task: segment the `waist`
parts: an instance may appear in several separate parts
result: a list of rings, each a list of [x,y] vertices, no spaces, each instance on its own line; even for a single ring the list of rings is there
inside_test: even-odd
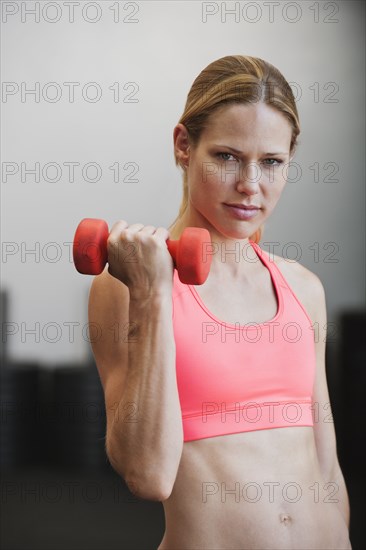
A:
[[[328,487],[320,471],[314,438],[313,430],[308,428],[296,430],[267,430],[194,441],[184,445],[181,461],[172,494],[164,504],[166,523],[166,534],[160,550],[174,548],[253,548],[292,549],[301,547],[342,549],[349,548],[348,530],[335,502],[334,485]]]

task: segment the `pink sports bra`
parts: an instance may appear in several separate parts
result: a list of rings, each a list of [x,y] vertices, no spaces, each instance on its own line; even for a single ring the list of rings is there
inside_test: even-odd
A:
[[[173,300],[173,323],[176,348],[176,374],[182,417],[185,442],[227,434],[275,428],[297,426],[313,426],[312,398],[316,364],[314,333],[311,320],[268,253],[260,248],[254,241],[249,241],[256,254],[269,271],[277,294],[278,309],[274,318],[264,323],[232,324],[222,321],[209,311],[201,299],[194,286],[181,283],[176,270],[174,271]]]

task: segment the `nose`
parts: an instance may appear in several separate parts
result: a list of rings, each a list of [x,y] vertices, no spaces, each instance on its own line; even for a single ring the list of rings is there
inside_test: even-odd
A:
[[[259,191],[259,185],[261,176],[261,172],[259,167],[253,162],[243,167],[239,174],[239,177],[237,181],[237,188],[238,192],[245,193],[249,195],[257,194]]]

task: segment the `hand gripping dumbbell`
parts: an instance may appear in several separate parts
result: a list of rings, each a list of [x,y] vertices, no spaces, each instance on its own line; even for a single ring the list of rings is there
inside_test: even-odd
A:
[[[180,240],[167,240],[166,243],[181,282],[186,284],[199,285],[204,283],[207,278],[210,268],[212,258],[211,254],[206,254],[204,261],[203,256],[204,249],[203,244],[211,244],[210,232],[205,228],[188,227],[183,230]],[[102,272],[108,260],[107,242],[109,231],[107,223],[102,219],[85,218],[79,224],[76,230],[73,243],[73,257],[75,266],[78,272],[82,274],[98,275]]]

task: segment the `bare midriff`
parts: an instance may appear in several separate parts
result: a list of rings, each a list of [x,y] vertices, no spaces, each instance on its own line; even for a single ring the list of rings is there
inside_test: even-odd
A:
[[[182,455],[175,483],[171,495],[163,502],[165,515],[166,531],[157,550],[220,549],[321,550],[345,550],[351,548],[348,528],[337,503],[339,499],[336,481],[323,479],[320,470],[312,427],[302,426],[253,431],[213,437],[184,443]]]

